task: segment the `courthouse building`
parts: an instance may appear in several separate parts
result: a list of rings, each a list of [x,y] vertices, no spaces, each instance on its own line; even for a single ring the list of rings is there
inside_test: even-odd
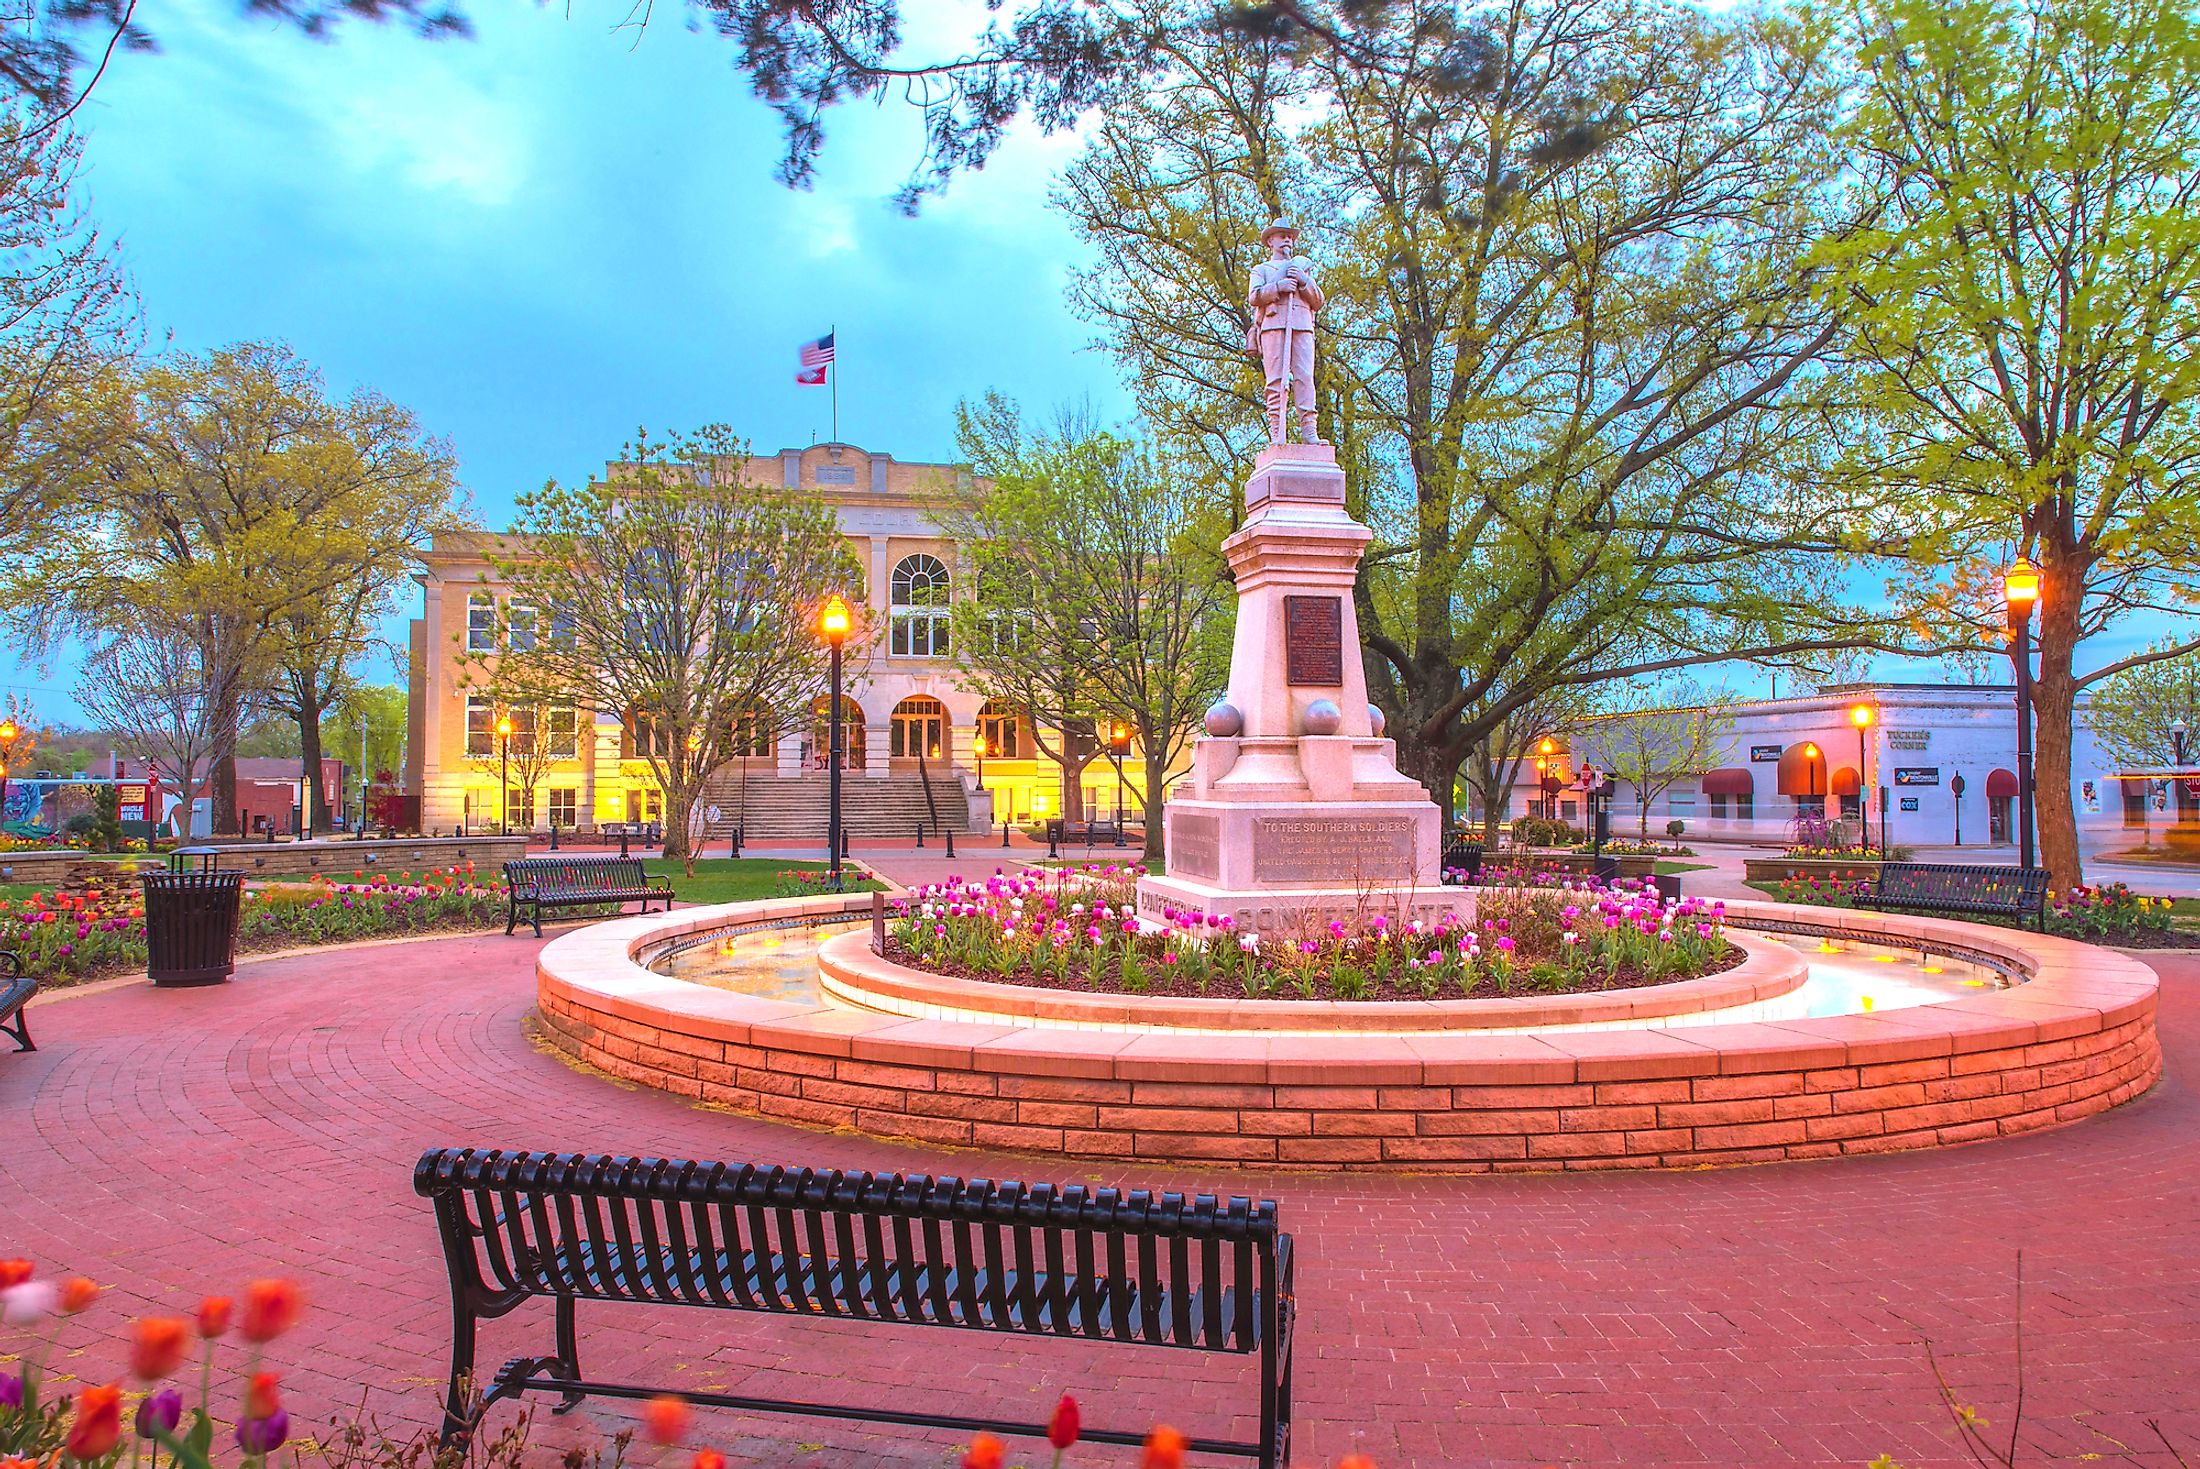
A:
[[[967,483],[968,467],[903,461],[851,445],[828,443],[747,460],[747,479],[816,495],[833,510],[866,577],[846,595],[867,606],[871,645],[846,650],[844,729],[851,823],[857,834],[909,834],[916,819],[983,827],[998,819],[1025,821],[1063,814],[1059,767],[1042,757],[1023,718],[964,689],[950,657],[950,602],[969,595],[965,559],[934,517],[943,494]],[[419,794],[423,830],[481,829],[500,824],[497,711],[468,681],[461,654],[497,653],[500,628],[511,626],[510,591],[491,560],[498,536],[478,531],[438,536],[424,558],[423,605],[410,630],[410,712],[406,788]],[[516,720],[536,722],[551,762],[536,792],[509,789],[503,818],[519,829],[590,829],[603,822],[666,820],[662,798],[637,741],[653,738],[648,725],[621,711],[570,708],[514,712]],[[758,741],[714,774],[705,798],[714,837],[742,819],[751,838],[822,837],[829,701],[818,693],[804,715],[774,711],[781,733]],[[1089,814],[1112,816],[1118,799],[1118,769],[1103,756],[1084,769],[1076,794]],[[1119,774],[1133,812],[1144,771],[1132,757]]]

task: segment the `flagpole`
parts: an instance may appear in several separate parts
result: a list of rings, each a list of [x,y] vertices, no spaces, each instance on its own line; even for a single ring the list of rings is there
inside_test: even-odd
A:
[[[833,369],[830,373],[832,404],[831,412],[832,426],[832,438],[836,445],[839,441],[837,418],[837,325],[829,328],[829,335],[833,338],[834,350],[834,361],[828,366]]]

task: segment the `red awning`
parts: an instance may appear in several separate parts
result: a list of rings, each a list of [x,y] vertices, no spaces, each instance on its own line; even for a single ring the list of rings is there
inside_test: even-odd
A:
[[[1838,796],[1856,796],[1860,794],[1860,779],[1857,770],[1851,767],[1843,766],[1834,771],[1831,778],[1831,793]]]
[[[1701,786],[1702,792],[1709,795],[1754,797],[1753,773],[1747,768],[1720,768],[1704,774]]]
[[[1787,747],[1780,757],[1777,767],[1777,788],[1779,794],[1793,796],[1826,796],[1826,765],[1822,748],[1814,758],[1807,752],[1812,747],[1806,743]]]
[[[1996,768],[1989,773],[1986,784],[1986,795],[1990,798],[2012,798],[2018,795],[2018,781],[2016,775],[2009,770]]]

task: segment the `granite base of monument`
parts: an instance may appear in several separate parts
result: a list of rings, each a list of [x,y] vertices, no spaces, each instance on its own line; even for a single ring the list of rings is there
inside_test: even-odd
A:
[[[1168,872],[1140,881],[1139,912],[1158,922],[1170,906],[1231,917],[1242,931],[1290,932],[1340,919],[1358,926],[1379,914],[1396,921],[1472,913],[1471,893],[1440,885],[1438,812],[1428,801],[1203,800],[1193,797],[1170,801],[1165,815]]]

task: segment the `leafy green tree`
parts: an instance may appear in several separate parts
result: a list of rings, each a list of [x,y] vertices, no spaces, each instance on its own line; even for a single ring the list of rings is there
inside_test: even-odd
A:
[[[89,452],[71,466],[69,491],[83,518],[84,534],[48,538],[9,570],[9,616],[32,644],[48,648],[72,633],[95,643],[142,623],[197,636],[212,697],[215,830],[236,829],[233,747],[249,704],[287,678],[310,672],[305,701],[293,700],[307,761],[319,758],[318,715],[329,705],[340,668],[361,649],[365,629],[434,531],[457,522],[455,456],[406,409],[364,388],[335,399],[316,370],[281,343],[247,343],[198,356],[183,354],[113,370],[76,409],[96,425],[78,436]]]
[[[354,788],[361,777],[370,781],[383,772],[402,776],[409,710],[406,689],[392,685],[355,683],[331,714],[327,724],[327,744],[330,752],[360,767],[353,777]]]
[[[1128,727],[1147,776],[1139,791],[1149,863],[1163,859],[1161,778],[1184,755],[1204,712],[1227,685],[1236,596],[1217,558],[1224,493],[1138,443],[1073,416],[1035,431],[1012,401],[990,395],[958,409],[958,442],[986,487],[967,494],[950,517],[949,529],[980,558],[980,597],[964,604],[954,655],[973,687],[1052,726],[1067,790],[1090,747],[1062,736],[1121,719]]]
[[[1224,41],[1173,28],[1159,0],[1144,10],[1165,56],[1151,84],[1111,105],[1057,196],[1099,262],[1075,281],[1072,298],[1102,329],[1164,445],[1237,484],[1261,441],[1258,373],[1243,352],[1245,277],[1262,224],[1297,210],[1328,300],[1316,379],[1323,424],[1348,472],[1351,508],[1376,532],[1356,595],[1371,695],[1386,712],[1403,767],[1448,804],[1462,760],[1516,711],[1558,689],[1730,658],[1774,658],[1878,635],[1844,615],[1828,555],[1848,542],[1812,483],[1833,402],[1822,363],[1836,331],[1831,311],[1811,298],[1804,266],[1839,170],[1837,65],[1819,28],[1779,10],[1718,17],[1615,0],[1514,0],[1482,11],[1433,2],[1387,10],[1372,35],[1375,62],[1278,38]]]
[[[2127,667],[2099,681],[2092,689],[2085,716],[2091,732],[2112,760],[2129,767],[2170,767],[2177,753],[2171,726],[2181,720],[2185,727],[2184,751],[2188,762],[2200,763],[2200,654],[2189,650]],[[2166,645],[2158,642],[2147,651],[2154,651]]]
[[[24,108],[0,101],[0,555],[23,555],[68,509],[71,471],[88,450],[82,438],[99,426],[73,411],[82,397],[130,350],[131,305],[116,254],[91,225],[78,201],[79,142],[65,130],[35,125]]]
[[[1893,588],[1910,616],[1944,643],[2007,651],[1999,573],[2019,552],[2039,564],[2037,792],[2042,857],[2059,887],[2082,881],[2070,776],[2074,709],[2079,693],[2124,671],[2200,648],[2190,622],[2200,570],[2200,182],[2200,25],[2180,0],[1869,0],[1848,10],[1862,68],[1853,144],[1867,220],[1825,249],[1825,295],[1846,318],[1858,405],[1874,415],[1852,467],[1858,500],[1909,535],[1910,566]],[[2084,642],[2147,610],[2185,620],[2186,631],[2137,655],[2081,670]]]
[[[828,594],[858,586],[861,576],[825,504],[744,479],[745,446],[720,425],[690,435],[629,443],[603,479],[575,487],[552,483],[521,498],[514,533],[500,540],[491,560],[512,588],[497,651],[466,655],[483,687],[564,690],[591,709],[619,713],[637,730],[637,755],[646,761],[666,800],[666,855],[692,864],[699,800],[707,774],[728,755],[737,715],[758,707],[805,707],[821,686],[825,654],[814,621]],[[515,646],[509,608],[526,607],[533,621]]]

